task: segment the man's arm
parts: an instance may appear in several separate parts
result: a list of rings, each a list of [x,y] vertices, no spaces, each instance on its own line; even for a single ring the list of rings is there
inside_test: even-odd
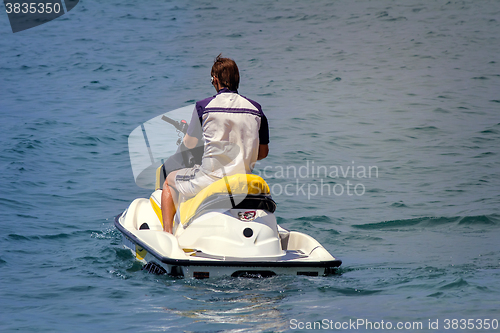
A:
[[[259,142],[260,140],[258,155],[258,160],[262,160],[268,156],[269,148],[268,146],[269,142],[269,127],[267,118],[263,113],[262,115],[261,122],[259,130]]]
[[[261,144],[259,145],[258,158],[256,159],[261,160],[267,157],[269,152],[269,148],[268,144]]]
[[[195,107],[186,133],[183,139],[183,142],[186,147],[186,148],[190,149],[195,148],[198,143],[198,142],[202,137],[201,118],[198,117],[198,115],[197,108]]]
[[[191,136],[187,134],[185,134],[183,141],[185,146],[189,149],[195,148],[197,143],[198,143],[198,138]],[[260,149],[259,150],[260,152]]]

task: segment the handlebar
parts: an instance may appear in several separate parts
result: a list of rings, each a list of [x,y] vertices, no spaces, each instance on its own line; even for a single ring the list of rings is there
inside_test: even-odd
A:
[[[162,116],[162,120],[163,120],[171,124],[178,130],[184,134],[186,134],[188,126],[188,122],[187,124],[186,120],[182,120],[179,122],[168,117],[164,115]]]

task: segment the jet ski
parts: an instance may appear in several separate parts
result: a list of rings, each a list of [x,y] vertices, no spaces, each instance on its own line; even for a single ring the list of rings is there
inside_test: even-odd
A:
[[[240,174],[228,175],[206,187],[194,197],[180,202],[174,218],[173,235],[164,231],[161,209],[161,188],[168,173],[168,163],[159,164],[155,177],[155,189],[149,198],[139,198],[134,200],[127,209],[115,218],[115,227],[122,233],[123,245],[131,251],[136,260],[144,263],[143,269],[156,274],[166,274],[177,277],[202,279],[226,276],[237,277],[270,277],[276,275],[294,275],[321,276],[333,273],[342,262],[330,254],[320,243],[310,236],[300,232],[287,230],[278,225],[275,214],[277,206],[271,195],[269,187],[265,180],[255,174]],[[194,163],[201,150],[189,151],[181,144],[175,155],[182,157],[181,164]],[[186,121],[178,122],[164,115],[161,119],[173,124],[178,131],[185,133]],[[145,180],[144,171],[139,178]]]

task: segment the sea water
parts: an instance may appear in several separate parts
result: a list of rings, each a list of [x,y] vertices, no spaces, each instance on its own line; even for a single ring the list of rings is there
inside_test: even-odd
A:
[[[70,12],[44,25],[13,34],[6,15],[0,17],[0,136],[1,144],[0,221],[0,330],[29,332],[150,331],[188,332],[377,331],[479,331],[479,324],[489,323],[491,331],[499,331],[500,309],[500,1],[256,1],[248,2],[83,0]],[[240,93],[260,102],[270,122],[270,155],[254,169],[271,185],[280,226],[310,234],[343,263],[337,273],[329,277],[279,276],[266,279],[227,278],[203,280],[176,279],[146,273],[121,244],[121,236],[112,221],[135,197],[148,197],[150,192],[135,185],[128,153],[128,136],[132,130],[151,118],[214,94],[210,81],[210,66],[218,54],[236,59],[241,75]]]

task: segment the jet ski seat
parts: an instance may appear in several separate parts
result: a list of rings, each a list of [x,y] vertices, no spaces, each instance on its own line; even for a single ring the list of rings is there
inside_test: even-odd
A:
[[[252,174],[237,174],[225,177],[209,185],[192,198],[180,203],[179,211],[180,223],[186,225],[196,217],[209,210],[220,209],[261,209],[266,210],[272,213],[276,210],[276,203],[271,199],[269,185],[259,176]]]

